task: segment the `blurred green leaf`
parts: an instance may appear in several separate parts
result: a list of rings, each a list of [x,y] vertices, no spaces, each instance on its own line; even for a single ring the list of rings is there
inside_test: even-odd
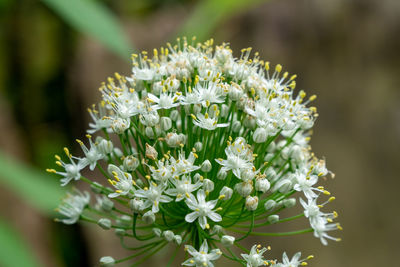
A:
[[[60,200],[64,194],[64,190],[59,184],[57,180],[47,174],[44,170],[40,171],[11,159],[0,151],[0,182],[32,206],[47,214],[51,214],[60,202]]]
[[[116,17],[102,4],[97,1],[87,0],[41,0],[58,14],[75,29],[82,33],[87,34],[95,38],[112,51],[126,60],[129,60],[129,56],[133,49],[126,37]]]
[[[27,246],[21,238],[18,232],[2,220],[0,218],[0,266],[7,267],[16,267],[14,266],[23,267],[33,267],[40,266]]]
[[[186,37],[196,36],[199,41],[207,39],[217,26],[221,24],[224,20],[241,12],[244,12],[249,9],[262,2],[264,2],[267,0],[203,0],[205,1],[200,1],[192,15],[186,21],[179,32],[178,36],[188,36]]]

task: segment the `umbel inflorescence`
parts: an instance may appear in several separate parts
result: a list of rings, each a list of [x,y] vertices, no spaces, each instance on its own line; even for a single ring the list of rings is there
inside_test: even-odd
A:
[[[146,52],[132,56],[133,63],[132,74],[125,76],[117,74],[101,86],[102,100],[88,110],[94,122],[89,124],[86,144],[77,139],[85,156],[75,157],[65,148],[66,157],[56,156],[56,162],[63,170],[47,170],[62,176],[61,185],[80,180],[89,183],[93,192],[97,194],[96,200],[91,203],[89,193],[75,189],[67,195],[58,209],[62,216],[58,220],[67,224],[85,221],[97,224],[105,230],[113,228],[123,246],[135,251],[130,257],[117,260],[107,256],[100,259],[101,264],[109,266],[129,260],[138,265],[169,244],[177,247],[170,261],[171,265],[178,251],[186,251],[186,260],[181,264],[187,266],[213,266],[221,256],[249,267],[269,265],[282,267],[306,265],[311,256],[302,259],[299,252],[289,259],[285,252],[281,261],[265,259],[264,253],[271,248],[255,244],[249,249],[240,243],[249,236],[273,236],[312,233],[326,246],[328,239],[337,240],[328,233],[341,227],[332,220],[337,217],[337,212],[325,212],[320,209],[335,198],[317,182],[329,174],[324,160],[318,160],[311,151],[309,143],[312,128],[317,115],[316,108],[308,105],[316,96],[307,97],[304,91],[294,92],[296,75],[290,76],[279,64],[272,68],[269,63],[259,59],[258,52],[250,59],[251,48],[243,49],[240,58],[234,58],[228,44],[213,47],[213,40],[202,43],[189,42],[184,38],[175,44],[154,51],[152,57]],[[304,218],[309,221],[309,228],[285,232],[268,232],[266,226]],[[296,216],[281,218],[279,212],[296,206],[295,193],[304,211]],[[99,171],[91,178],[82,176],[81,171],[85,168]],[[129,238],[138,240],[142,243],[136,247],[128,247]],[[232,246],[238,247],[243,253],[236,254]]]

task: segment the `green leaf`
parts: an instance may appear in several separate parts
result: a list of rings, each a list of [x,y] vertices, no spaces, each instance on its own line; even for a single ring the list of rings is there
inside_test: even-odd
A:
[[[96,39],[116,54],[129,61],[129,56],[133,49],[129,42],[125,37],[125,35],[116,17],[105,7],[97,1],[85,0],[41,0],[46,4],[75,29]]]
[[[28,247],[21,238],[18,232],[2,220],[0,218],[0,266],[9,267],[16,267],[14,266],[23,267],[33,267],[40,266],[34,256],[31,252]]]
[[[244,12],[249,9],[260,3],[266,0],[246,0],[248,1],[240,0],[203,0],[205,1],[200,1],[192,15],[187,19],[182,28],[179,32],[178,36],[188,36],[186,37],[196,36],[198,40],[202,41],[209,37],[209,36],[216,28],[219,25],[225,20],[230,17],[236,15],[237,13]]]
[[[61,187],[56,179],[44,171],[40,171],[11,159],[0,151],[0,182],[16,194],[22,199],[35,208],[49,215],[51,215],[59,203],[64,194],[64,188]]]

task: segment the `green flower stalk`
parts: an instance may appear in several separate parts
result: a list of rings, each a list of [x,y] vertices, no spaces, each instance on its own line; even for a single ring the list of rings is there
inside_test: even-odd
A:
[[[316,97],[307,98],[304,91],[295,92],[295,75],[289,76],[278,63],[272,71],[269,63],[260,59],[257,52],[250,59],[251,49],[243,49],[240,58],[234,58],[228,44],[214,46],[212,39],[204,43],[189,42],[184,38],[175,45],[167,44],[167,48],[155,49],[151,57],[147,52],[132,55],[133,65],[132,74],[124,77],[117,73],[101,86],[102,101],[88,110],[94,122],[89,124],[87,145],[77,140],[83,151],[84,157],[72,156],[65,147],[66,160],[56,155],[56,162],[63,170],[47,169],[52,173],[60,175],[62,185],[79,180],[89,183],[97,198],[96,203],[90,203],[89,194],[76,191],[68,195],[59,209],[62,216],[59,220],[67,224],[83,221],[97,224],[104,230],[114,229],[124,248],[128,239],[140,240],[142,245],[130,249],[136,251],[130,257],[117,260],[107,256],[100,259],[101,264],[108,266],[129,260],[137,266],[169,244],[176,246],[177,250],[186,251],[187,257],[182,266],[211,266],[222,256],[248,267],[269,265],[282,267],[306,265],[311,256],[303,259],[299,252],[290,260],[284,252],[282,262],[265,259],[263,254],[271,248],[255,245],[249,250],[240,243],[250,236],[279,236],[312,233],[326,246],[328,239],[339,241],[328,232],[341,228],[334,220],[337,216],[337,212],[323,212],[321,208],[334,199],[324,187],[318,185],[322,177],[332,174],[327,169],[324,160],[318,160],[311,151],[310,142],[311,130],[317,115],[316,108],[309,105]],[[263,232],[267,225],[305,219],[309,221],[310,227],[289,232]],[[283,210],[293,208],[299,202],[305,212],[283,219],[279,214]],[[99,170],[103,177],[83,177],[80,172],[84,169]],[[233,245],[244,252],[237,256],[232,250]]]

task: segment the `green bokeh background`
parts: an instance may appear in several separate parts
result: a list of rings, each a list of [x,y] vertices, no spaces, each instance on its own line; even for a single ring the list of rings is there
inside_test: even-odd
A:
[[[341,236],[344,241],[324,247],[311,235],[255,240],[272,246],[270,258],[279,258],[284,249],[291,254],[299,250],[317,256],[309,264],[313,266],[335,267],[340,266],[397,266],[396,256],[400,248],[400,222],[398,193],[400,166],[400,52],[400,0],[203,0],[138,0],[134,1],[112,0],[0,0],[0,266],[95,266],[100,256],[111,255],[117,258],[126,255],[113,234],[87,225],[66,226],[53,222],[54,210],[63,193],[56,179],[45,172],[45,168],[54,167],[53,156],[67,146],[74,152],[79,153],[79,148],[74,139],[83,137],[89,118],[85,108],[100,99],[99,84],[115,72],[130,73],[130,52],[152,49],[183,35],[195,35],[201,40],[213,37],[217,43],[230,42],[234,51],[251,46],[263,59],[282,64],[288,72],[298,74],[298,88],[319,96],[315,103],[320,115],[315,126],[312,147],[317,156],[326,157],[329,169],[336,173],[336,179],[328,181],[327,186],[338,199],[329,206],[339,212],[344,231],[336,234]],[[163,266],[164,259],[168,256],[166,250],[143,266]],[[221,259],[219,267],[228,264]]]

